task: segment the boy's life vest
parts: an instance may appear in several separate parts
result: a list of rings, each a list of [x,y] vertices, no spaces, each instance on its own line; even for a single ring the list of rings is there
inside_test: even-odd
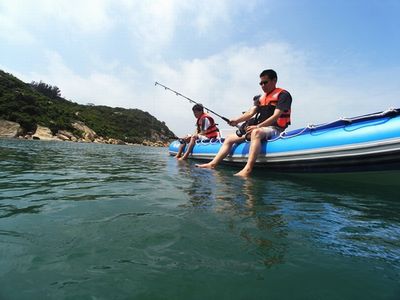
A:
[[[202,130],[204,133],[204,135],[211,139],[211,138],[215,138],[219,137],[219,130],[216,123],[215,123],[213,118],[207,114],[205,113],[203,113],[197,120],[196,124],[197,126],[197,131],[199,134]],[[203,121],[206,117],[209,120],[210,124],[210,126],[205,130],[202,129],[202,125]]]
[[[286,90],[279,88],[277,88],[270,93],[262,95],[259,100],[259,104],[257,114],[255,118],[257,125],[272,116],[278,102],[278,98],[281,93]],[[287,128],[290,124],[290,120],[291,110],[283,111],[278,120],[271,126],[277,126],[283,129]]]

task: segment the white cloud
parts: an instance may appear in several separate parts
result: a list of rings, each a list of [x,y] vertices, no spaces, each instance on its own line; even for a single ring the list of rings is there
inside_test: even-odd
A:
[[[196,36],[209,35],[211,31],[222,30],[227,24],[231,24],[233,16],[244,11],[251,11],[259,0],[237,0],[232,2],[227,0],[214,1],[210,0],[199,1],[195,0],[180,1],[176,0],[154,0],[150,1],[132,0],[41,0],[34,1],[26,0],[1,0],[0,5],[0,36],[10,41],[30,43],[34,42],[41,43],[41,47],[52,47],[52,42],[49,37],[55,34],[59,36],[78,36],[81,40],[92,39],[94,34],[111,40],[116,33],[122,31],[129,32],[131,40],[127,44],[143,57],[150,58],[162,56],[161,53],[167,49],[180,33],[191,32]]]
[[[237,14],[242,17],[243,17],[245,13],[253,11],[257,4],[261,4],[265,7],[267,6],[266,0],[262,1],[256,0],[244,0],[224,1],[204,0],[202,1],[185,1],[184,9],[182,14],[189,15],[192,20],[191,22],[199,34],[204,35],[210,34],[210,30],[214,32],[221,27],[233,25],[233,17]]]
[[[77,29],[86,33],[96,32],[106,30],[113,26],[114,21],[109,14],[109,10],[111,7],[110,1],[106,0],[87,0],[83,1],[79,0],[60,0],[56,1],[48,0],[42,0],[44,3],[43,7],[46,14],[55,22],[61,21],[66,24],[71,24],[76,28],[72,28],[72,30]]]
[[[229,10],[230,6],[228,2],[222,1],[198,1],[190,4],[190,10],[196,12],[193,22],[198,31],[202,34],[209,32],[209,30],[215,26],[217,22],[229,22]],[[195,7],[193,10],[193,6]]]
[[[134,80],[135,72],[126,68],[120,68],[121,75],[120,77],[112,75],[112,73],[99,71],[95,70],[86,76],[78,74],[69,68],[58,53],[49,52],[47,56],[48,64],[47,68],[40,72],[33,72],[28,75],[23,75],[23,78],[28,81],[37,81],[41,80],[49,84],[58,86],[61,90],[62,96],[69,100],[83,104],[90,103],[95,103],[99,105],[133,107],[138,107],[136,102],[131,106],[129,102],[131,98],[135,96],[135,91],[130,81],[123,77],[125,73],[130,79]]]
[[[28,9],[24,6],[19,7],[21,3],[18,1],[2,1],[0,4],[0,38],[10,42],[17,43],[32,43],[35,39],[28,28],[21,26],[20,21],[23,16],[26,16]]]
[[[2,0],[0,4],[0,36],[10,41],[29,42],[40,40],[41,44],[46,35],[54,29],[60,35],[85,36],[89,38],[91,34],[113,34],[112,30],[125,30],[131,33],[131,45],[142,54],[147,57],[151,57],[163,50],[176,36],[178,30],[184,32],[188,30],[200,35],[219,27],[219,25],[230,21],[230,15],[234,13],[233,6],[226,0],[222,0],[217,2],[209,0],[200,1],[156,0],[149,1],[127,0],[114,1],[110,0],[39,0],[35,1],[25,0]],[[254,1],[241,1],[235,1],[236,10],[240,10],[241,6],[247,9]]]
[[[112,1],[108,0],[40,0],[35,1],[25,0],[2,0],[0,3],[0,36],[9,41],[23,43],[31,43],[38,40],[38,36],[58,27],[58,34],[72,34],[76,35],[89,34],[97,32],[102,33],[110,29],[114,26],[114,21],[109,14],[111,7]]]
[[[176,23],[176,15],[180,5],[176,5],[174,0],[158,0],[156,1],[140,1],[132,2],[124,8],[127,11],[123,14],[127,17],[125,23],[132,35],[132,42],[136,44],[137,48],[141,54],[151,53],[151,54],[155,53],[169,43],[174,34]]]
[[[251,10],[259,0],[235,0],[234,2],[226,0],[215,1],[211,0],[189,0],[185,1],[173,0],[131,1],[126,0],[122,1],[113,2],[113,8],[119,12],[120,23],[128,29],[131,34],[132,42],[135,46],[136,50],[140,49],[139,53],[147,58],[162,57],[163,51],[173,51],[175,45],[171,43],[179,39],[180,34],[189,32],[196,36],[207,35],[225,25],[230,23],[233,15],[239,11],[246,10]],[[191,40],[183,42],[190,44]]]

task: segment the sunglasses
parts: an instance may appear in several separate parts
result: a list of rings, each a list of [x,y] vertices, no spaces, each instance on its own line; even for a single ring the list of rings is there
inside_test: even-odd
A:
[[[258,84],[261,86],[268,84],[269,81],[262,81]]]

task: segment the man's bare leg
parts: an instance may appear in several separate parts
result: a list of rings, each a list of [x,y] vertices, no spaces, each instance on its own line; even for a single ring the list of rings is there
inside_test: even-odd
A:
[[[197,164],[196,167],[203,168],[214,169],[230,152],[234,144],[240,142],[244,141],[244,137],[238,137],[235,135],[231,135],[226,138],[217,154],[212,161],[209,162],[204,164]]]
[[[250,175],[253,169],[255,162],[256,161],[261,149],[261,141],[265,139],[266,135],[266,133],[262,130],[254,130],[251,134],[251,142],[249,152],[249,156],[246,164],[242,170],[235,174],[233,175],[238,176],[246,177]]]

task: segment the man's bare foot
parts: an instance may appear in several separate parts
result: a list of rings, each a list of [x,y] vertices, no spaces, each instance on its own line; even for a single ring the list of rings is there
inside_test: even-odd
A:
[[[180,161],[183,161],[187,159],[187,158],[183,156],[177,159]]]
[[[251,171],[244,169],[242,169],[242,170],[235,174],[233,175],[236,176],[245,177],[249,177],[251,173]]]
[[[199,168],[204,168],[213,169],[215,168],[215,164],[212,164],[210,161],[209,163],[203,164],[196,164],[195,166]]]

